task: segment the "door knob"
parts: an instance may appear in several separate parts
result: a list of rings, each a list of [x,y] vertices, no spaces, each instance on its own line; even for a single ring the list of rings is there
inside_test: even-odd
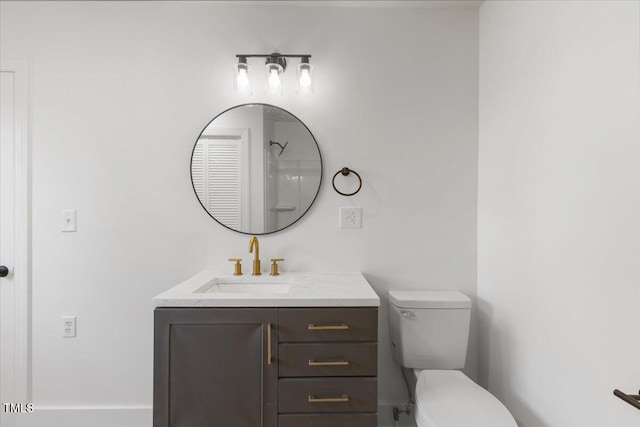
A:
[[[6,266],[2,265],[0,265],[0,277],[6,277],[8,275],[9,271],[9,270]]]

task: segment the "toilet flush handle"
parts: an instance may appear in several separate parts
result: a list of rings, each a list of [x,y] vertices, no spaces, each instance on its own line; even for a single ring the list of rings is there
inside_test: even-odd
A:
[[[401,315],[406,318],[408,319],[412,319],[415,318],[415,313],[411,311],[405,310],[401,310]]]

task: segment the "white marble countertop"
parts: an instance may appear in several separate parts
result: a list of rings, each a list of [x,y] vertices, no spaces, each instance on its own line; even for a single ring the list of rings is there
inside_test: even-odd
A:
[[[222,274],[211,271],[204,271],[153,298],[153,307],[336,307],[379,306],[381,300],[360,272],[332,273],[284,273],[279,276],[253,276],[249,275],[237,276]],[[229,283],[235,286],[250,285],[261,291],[260,285],[268,285],[264,289],[281,287],[287,291],[281,289],[276,292],[252,292],[238,293],[221,291],[215,287],[220,283]]]

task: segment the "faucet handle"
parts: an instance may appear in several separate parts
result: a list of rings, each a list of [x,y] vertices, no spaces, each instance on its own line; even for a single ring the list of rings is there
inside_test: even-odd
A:
[[[242,266],[241,264],[242,258],[229,258],[229,261],[234,262],[235,262],[235,268],[234,275],[239,276],[243,274],[242,271]]]
[[[278,266],[277,262],[281,262],[284,261],[284,258],[271,258],[272,265],[271,266],[271,276],[278,276],[279,274]]]

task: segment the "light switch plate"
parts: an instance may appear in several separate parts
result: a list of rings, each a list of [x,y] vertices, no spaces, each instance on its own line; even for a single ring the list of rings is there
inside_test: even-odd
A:
[[[339,210],[339,227],[343,229],[350,228],[362,228],[362,207],[341,207]]]
[[[64,232],[77,232],[77,213],[75,209],[66,209],[61,211],[62,224],[60,229]]]

